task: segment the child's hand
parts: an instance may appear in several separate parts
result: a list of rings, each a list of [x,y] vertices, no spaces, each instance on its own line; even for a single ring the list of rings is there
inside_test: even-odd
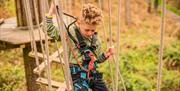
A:
[[[112,47],[109,47],[105,53],[105,57],[107,58],[112,55],[114,54],[114,46],[110,46]]]

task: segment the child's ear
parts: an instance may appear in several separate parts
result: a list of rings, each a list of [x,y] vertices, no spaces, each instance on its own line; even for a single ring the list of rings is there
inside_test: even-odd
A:
[[[80,26],[81,23],[80,20],[77,20],[76,25],[79,26]]]

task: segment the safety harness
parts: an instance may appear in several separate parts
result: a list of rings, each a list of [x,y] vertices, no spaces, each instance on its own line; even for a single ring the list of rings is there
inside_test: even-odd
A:
[[[67,26],[66,26],[65,22],[64,24],[66,28],[68,35],[66,33],[65,35],[67,42],[74,57],[77,62],[78,66],[74,67],[76,66],[72,67],[70,66],[71,71],[72,75],[75,74],[76,76],[79,71],[80,73],[80,79],[84,79],[86,80],[73,80],[74,86],[74,91],[78,91],[80,90],[85,91],[85,89],[88,90],[89,86],[88,82],[86,81],[87,80],[85,79],[90,80],[89,77],[90,79],[90,71],[93,71],[91,72],[96,73],[96,70],[92,70],[96,68],[96,64],[95,57],[93,54],[93,51],[95,55],[95,52],[94,52],[96,49],[97,33],[93,33],[95,34],[92,36],[91,46],[87,46],[87,45],[84,40],[84,39],[79,31],[78,27],[76,25],[75,33],[76,31],[76,36],[78,40],[77,42],[74,37],[71,34],[69,30],[70,26],[76,22],[77,20],[77,18],[71,15],[64,13],[66,15],[71,17],[75,19],[74,21]],[[72,44],[70,42],[69,36],[71,39],[79,50],[79,51],[84,57],[83,63],[82,64],[80,60],[79,62],[77,55],[74,51],[72,47]],[[58,7],[55,8],[59,9]],[[102,79],[102,76],[101,77]]]
[[[91,43],[91,44],[89,47],[85,42],[84,38],[81,34],[78,27],[75,24],[75,23],[77,20],[77,18],[73,16],[66,13],[63,13],[66,15],[71,17],[75,19],[74,21],[67,26],[65,25],[67,24],[64,24],[67,30],[68,36],[66,36],[66,39],[71,51],[72,51],[73,54],[75,59],[77,62],[77,63],[81,69],[76,68],[76,67],[70,70],[75,73],[76,73],[80,71],[85,71],[87,74],[87,79],[91,78],[90,77],[90,71],[96,68],[96,63],[95,56],[93,56],[97,54],[94,52],[96,49],[97,33],[96,31],[92,36]],[[73,49],[69,40],[68,35],[72,41],[73,41],[75,45],[79,50],[79,51],[83,57],[83,62],[81,63],[82,62],[78,60],[77,54],[74,53]],[[77,40],[74,38],[70,32],[70,26],[74,24],[75,26],[75,32]],[[81,76],[83,76],[83,78],[86,78],[84,74],[84,77],[82,73]]]
[[[97,33],[94,33],[93,37],[92,35],[91,46],[88,46],[85,42],[83,37],[79,31],[80,30],[76,27],[75,31],[76,35],[78,41],[75,40],[75,39],[71,34],[68,28],[68,34],[69,36],[73,41],[79,50],[79,51],[83,57],[83,62],[80,67],[83,67],[82,70],[87,69],[85,70],[87,73],[87,78],[91,77],[90,76],[90,71],[94,69],[95,67],[95,52],[94,52],[96,49]]]
[[[99,76],[96,70],[95,71],[96,67],[96,63],[95,56],[92,54],[95,54],[96,46],[97,37],[97,33],[93,33],[95,34],[92,36],[91,42],[91,46],[88,46],[85,42],[84,38],[81,34],[77,26],[75,28],[75,32],[77,39],[77,40],[72,36],[69,30],[70,25],[69,27],[68,25],[67,29],[68,35],[74,43],[79,50],[79,51],[83,57],[83,62],[79,61],[77,55],[73,50],[73,49],[69,40],[69,38],[65,38],[67,39],[67,43],[69,44],[70,49],[72,52],[78,64],[78,65],[73,64],[71,65],[70,66],[71,73],[73,78],[74,87],[74,91],[80,91],[78,90],[87,91],[90,85],[91,84],[93,84],[90,82],[93,82],[94,78],[102,78],[102,74]],[[92,75],[90,74],[91,72],[92,74]]]

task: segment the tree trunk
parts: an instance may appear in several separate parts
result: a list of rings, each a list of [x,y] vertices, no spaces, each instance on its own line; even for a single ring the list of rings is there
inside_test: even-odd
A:
[[[125,0],[125,17],[126,21],[125,21],[127,25],[130,25],[131,21],[130,12],[130,0]]]
[[[158,11],[159,1],[160,0],[154,0],[154,9],[156,13]]]

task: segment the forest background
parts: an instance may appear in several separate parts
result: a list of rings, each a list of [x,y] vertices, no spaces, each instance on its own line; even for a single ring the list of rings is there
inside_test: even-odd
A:
[[[158,58],[160,33],[161,5],[161,0],[158,1],[158,5],[157,9],[154,3],[157,0],[134,0],[130,0],[130,6],[129,10],[130,14],[129,22],[127,25],[127,20],[125,12],[126,12],[125,5],[126,0],[122,0],[121,7],[121,27],[120,32],[121,30],[120,41],[120,52],[119,59],[120,69],[126,85],[127,91],[156,91],[157,78]],[[162,80],[161,91],[180,91],[180,0],[167,0],[166,4],[166,13],[165,17],[166,17],[165,23],[166,27],[164,37],[164,50],[162,76]],[[24,68],[23,63],[22,48],[17,48],[15,49],[0,51],[0,91],[26,91],[26,86]],[[5,19],[16,16],[15,11],[15,7],[14,0],[0,0],[0,19],[4,18]],[[116,30],[117,28],[116,23],[117,25],[117,0],[112,0],[112,24],[113,36],[117,36]],[[108,69],[108,61],[99,65],[99,70],[104,72],[104,77],[105,81],[110,89],[112,89],[112,83]],[[63,76],[59,65],[53,63],[52,70],[52,78],[59,81],[63,81]],[[108,13],[109,11],[107,7],[107,3],[104,3],[104,10],[103,8],[105,26],[106,24],[108,27]],[[80,0],[77,0],[76,5],[77,11],[74,11],[74,15],[78,16],[81,5]],[[107,39],[103,39],[103,31],[100,31],[100,35],[102,39],[103,47],[105,50],[106,43],[109,39],[109,35]],[[119,91],[123,91],[122,83],[119,80]],[[50,43],[50,50],[54,50],[53,47],[54,43]],[[113,43],[116,43],[116,37],[113,37]],[[96,3],[96,1],[91,0]],[[150,5],[149,1],[151,1]]]

